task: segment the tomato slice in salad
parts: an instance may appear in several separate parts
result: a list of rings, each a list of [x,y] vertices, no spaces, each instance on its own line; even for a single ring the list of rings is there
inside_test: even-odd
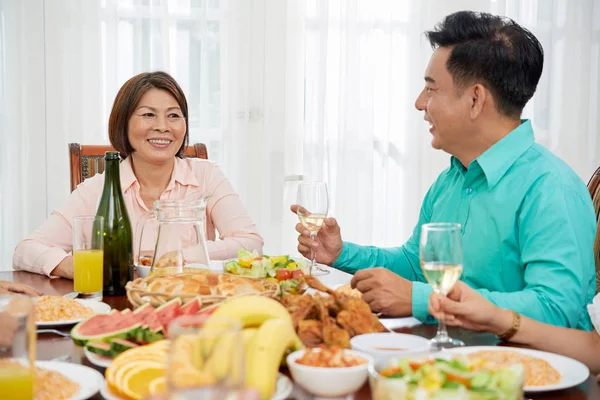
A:
[[[300,279],[304,277],[304,275],[303,271],[298,269],[299,270],[294,270],[292,273],[292,279]]]
[[[292,278],[292,272],[286,269],[282,268],[276,270],[276,278],[278,281],[282,281],[287,280]]]

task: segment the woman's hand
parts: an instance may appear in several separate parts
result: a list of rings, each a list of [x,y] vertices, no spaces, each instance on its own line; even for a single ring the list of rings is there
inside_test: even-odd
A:
[[[0,281],[0,293],[19,293],[24,294],[30,296],[39,296],[44,293],[34,288],[27,285],[5,281]]]
[[[0,346],[11,346],[14,334],[17,330],[19,325],[17,320],[14,316],[7,312],[0,312]]]
[[[454,286],[452,290],[448,293],[447,297],[441,296],[434,292],[431,295],[429,301],[429,313],[437,319],[442,320],[448,325],[461,327],[477,331],[487,331],[497,334],[501,334],[511,327],[513,315],[511,311],[499,308],[483,297],[476,291],[463,282],[458,281]]]

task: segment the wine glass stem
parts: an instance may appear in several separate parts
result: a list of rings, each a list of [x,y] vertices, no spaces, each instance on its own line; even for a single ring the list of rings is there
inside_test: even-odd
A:
[[[310,268],[311,274],[316,264],[316,251],[313,246],[312,248],[311,246],[311,266]],[[310,236],[312,241],[316,241],[316,237],[317,233],[315,232],[311,232]]]
[[[438,322],[438,327],[436,336],[439,337],[448,337],[447,328],[445,323],[443,319],[439,319]],[[445,297],[445,294],[440,292],[439,294],[440,296]]]

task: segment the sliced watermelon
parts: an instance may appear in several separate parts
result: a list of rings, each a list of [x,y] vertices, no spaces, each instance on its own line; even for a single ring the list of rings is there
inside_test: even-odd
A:
[[[174,298],[156,309],[156,313],[163,327],[164,332],[167,333],[169,324],[178,314],[179,309],[181,305],[181,298]]]
[[[111,345],[105,342],[98,341],[94,341],[86,344],[86,348],[93,353],[103,356],[111,358],[115,356],[111,348]]]
[[[111,339],[110,344],[110,348],[114,355],[117,355],[127,350],[138,347],[138,344],[128,340],[116,338],[115,339]]]
[[[71,331],[71,336],[77,346],[84,346],[91,341],[102,341],[106,342],[113,338],[128,338],[134,336],[141,325],[132,318],[124,318],[119,312],[102,315],[95,315],[77,324]]]
[[[142,323],[142,327],[138,330],[137,339],[137,343],[151,343],[160,340],[164,339],[163,331],[163,327],[158,316],[155,311],[146,315]]]
[[[137,308],[133,311],[133,314],[138,317],[142,317],[155,311],[154,307],[149,303],[144,303],[143,305]]]
[[[196,314],[199,310],[202,304],[202,300],[198,297],[196,297],[182,306],[180,308],[178,311],[178,315],[191,315]]]

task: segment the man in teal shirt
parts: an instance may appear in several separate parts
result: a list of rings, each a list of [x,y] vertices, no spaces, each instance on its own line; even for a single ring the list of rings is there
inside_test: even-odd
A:
[[[595,216],[590,196],[585,185],[569,166],[543,147],[535,143],[531,123],[520,119],[522,110],[535,91],[543,67],[543,50],[534,35],[511,20],[487,14],[460,12],[451,15],[427,35],[434,51],[425,74],[425,87],[416,100],[416,107],[429,123],[433,146],[452,155],[449,168],[443,171],[429,190],[423,202],[418,223],[409,239],[402,247],[385,249],[342,242],[340,229],[334,218],[327,218],[315,241],[310,240],[308,231],[298,223],[299,251],[308,256],[311,249],[316,250],[317,260],[355,275],[351,286],[358,288],[374,311],[393,316],[412,315],[423,321],[433,321],[427,310],[431,286],[426,283],[419,261],[419,238],[421,225],[430,222],[456,222],[462,225],[464,256],[463,280],[496,305],[553,325],[591,329],[591,323],[585,308],[595,294],[595,274],[593,252]]]

